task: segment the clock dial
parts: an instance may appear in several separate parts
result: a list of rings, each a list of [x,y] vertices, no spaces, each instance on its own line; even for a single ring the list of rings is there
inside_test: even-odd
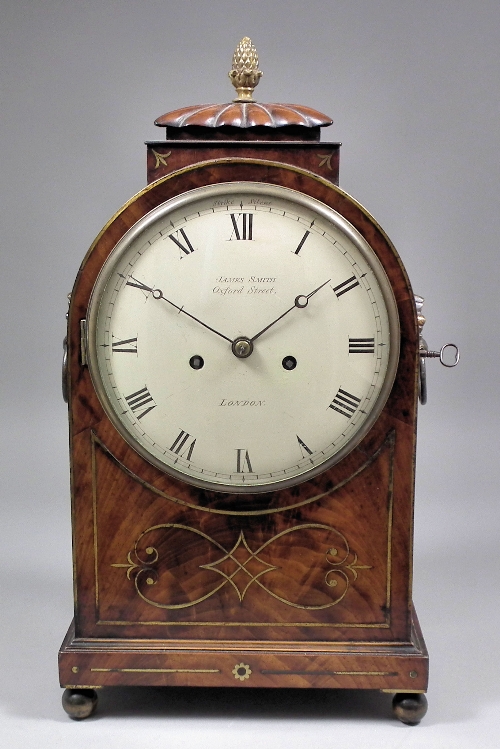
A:
[[[88,319],[88,346],[91,375],[103,407],[116,428],[137,451],[156,466],[189,483],[222,491],[269,491],[304,481],[341,459],[359,442],[377,418],[390,392],[398,360],[399,332],[396,304],[384,270],[366,241],[343,217],[316,200],[287,188],[258,183],[226,183],[197,189],[164,203],[139,221],[116,246],[103,267],[92,294]]]

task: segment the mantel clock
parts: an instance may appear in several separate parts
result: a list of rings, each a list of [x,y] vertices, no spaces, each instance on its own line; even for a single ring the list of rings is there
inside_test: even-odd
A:
[[[252,93],[261,75],[254,46],[245,37],[236,50],[230,75],[238,95],[229,105],[189,107],[161,116],[155,124],[166,129],[166,140],[147,144],[148,184],[109,221],[84,258],[70,300],[64,383],[69,409],[75,598],[75,616],[59,654],[64,707],[72,718],[85,718],[96,707],[96,689],[118,685],[271,687],[376,689],[395,694],[395,712],[405,723],[417,723],[426,710],[427,654],[411,599],[412,533],[416,415],[426,350],[421,334],[423,320],[398,253],[373,217],[338,186],[339,143],[320,143],[320,128],[332,124],[329,117],[303,106],[255,103]]]

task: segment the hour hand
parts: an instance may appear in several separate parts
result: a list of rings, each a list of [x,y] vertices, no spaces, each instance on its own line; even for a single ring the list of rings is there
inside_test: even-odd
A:
[[[314,290],[307,295],[299,295],[295,298],[294,305],[299,308],[303,308],[307,306],[309,299],[328,283],[332,279],[328,279],[327,281],[323,283]]]
[[[314,290],[306,295],[298,295],[294,301],[294,305],[287,310],[269,324],[250,339],[251,344],[252,343],[270,328],[295,308],[304,308],[308,305],[309,299],[328,283],[332,279],[328,279]]]
[[[153,292],[154,289],[146,285],[132,276],[131,275],[127,281],[126,280],[126,285],[127,285],[138,288],[144,291],[151,292]]]

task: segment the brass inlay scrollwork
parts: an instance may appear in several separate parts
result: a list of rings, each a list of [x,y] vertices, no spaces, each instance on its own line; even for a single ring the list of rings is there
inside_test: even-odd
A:
[[[128,553],[126,563],[113,563],[113,567],[127,569],[127,579],[131,580],[133,574],[136,591],[141,598],[150,605],[164,609],[181,609],[194,606],[211,597],[227,585],[232,586],[241,603],[250,588],[254,584],[266,593],[287,606],[305,610],[315,610],[326,609],[339,603],[345,596],[350,586],[358,577],[358,570],[371,569],[371,566],[357,564],[358,560],[357,554],[353,553],[346,538],[341,532],[330,526],[322,524],[305,524],[286,529],[269,539],[254,551],[249,545],[242,530],[232,548],[228,550],[217,541],[199,529],[181,524],[172,523],[153,526],[144,531],[135,542],[133,550]],[[341,551],[329,544],[324,553],[326,562],[331,567],[324,575],[324,584],[333,592],[333,588],[339,588],[337,594],[327,602],[315,604],[292,601],[278,594],[262,581],[263,576],[282,569],[267,562],[259,556],[266,548],[292,533],[317,531],[333,534]],[[160,531],[167,532],[173,530],[195,534],[217,548],[223,555],[215,561],[207,564],[198,565],[198,569],[214,572],[223,578],[220,583],[195,599],[180,603],[168,603],[155,600],[145,594],[142,583],[143,579],[149,587],[155,585],[161,580],[161,572],[157,568],[161,563],[158,550],[149,544],[143,551],[141,545],[146,535]]]
[[[333,548],[326,551],[326,561],[335,568],[327,571],[325,575],[325,583],[331,587],[336,587],[338,583],[333,576],[336,574],[340,574],[349,584],[349,580],[344,570],[339,568],[343,566],[351,572],[353,576],[353,581],[357,580],[358,576],[357,570],[362,569],[371,569],[371,566],[365,565],[358,565],[356,564],[358,560],[357,554],[354,554],[354,559],[350,564],[346,564],[346,557],[339,562],[333,561],[329,557],[329,555],[335,557],[338,553],[337,549]]]
[[[155,575],[154,570],[149,565],[158,561],[158,551],[152,547],[148,547],[146,550],[146,554],[154,556],[146,562],[138,556],[136,547],[133,552],[129,552],[127,556],[127,563],[117,563],[110,565],[113,567],[127,568],[127,579],[131,580],[131,574],[136,570],[140,569],[141,572],[148,571]],[[132,553],[134,553],[137,559],[137,563],[132,560]]]
[[[155,170],[159,168],[160,164],[164,166],[168,166],[167,160],[171,155],[172,152],[170,150],[168,153],[162,154],[153,149],[151,149],[153,155],[154,155],[156,160],[153,169]]]
[[[319,168],[325,166],[331,171],[332,171],[332,169],[331,160],[334,154],[333,152],[329,154],[316,154],[320,161],[318,166]]]
[[[251,584],[255,582],[262,576],[270,571],[278,569],[278,567],[270,565],[258,558],[258,553],[261,549],[254,553],[249,547],[242,531],[241,531],[237,541],[231,550],[214,563],[204,565],[200,565],[200,568],[214,571],[218,573],[232,585],[238,595],[240,602],[244,599],[246,593]],[[233,578],[241,571],[245,573],[249,579],[243,587],[238,587]],[[235,553],[241,545],[243,546],[250,556],[242,563],[235,557]],[[251,560],[255,560],[264,567],[256,574],[252,574],[247,568],[247,566]],[[229,575],[221,568],[217,565],[221,565],[228,560],[232,560],[236,567],[233,572]]]

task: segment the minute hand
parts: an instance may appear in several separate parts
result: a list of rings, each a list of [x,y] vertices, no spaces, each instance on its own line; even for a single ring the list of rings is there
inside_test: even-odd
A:
[[[176,309],[189,317],[201,325],[230,343],[233,343],[232,339],[226,336],[202,321],[187,311],[181,306],[179,306],[164,296],[161,289],[154,288],[147,286],[131,276],[131,281],[127,282],[128,285],[137,287],[150,292],[155,299],[162,299]]]
[[[309,299],[328,283],[332,279],[329,279],[307,295],[298,295],[294,301],[294,305],[287,310],[250,339],[252,343],[275,324],[290,312],[296,308],[304,308],[307,306]]]

